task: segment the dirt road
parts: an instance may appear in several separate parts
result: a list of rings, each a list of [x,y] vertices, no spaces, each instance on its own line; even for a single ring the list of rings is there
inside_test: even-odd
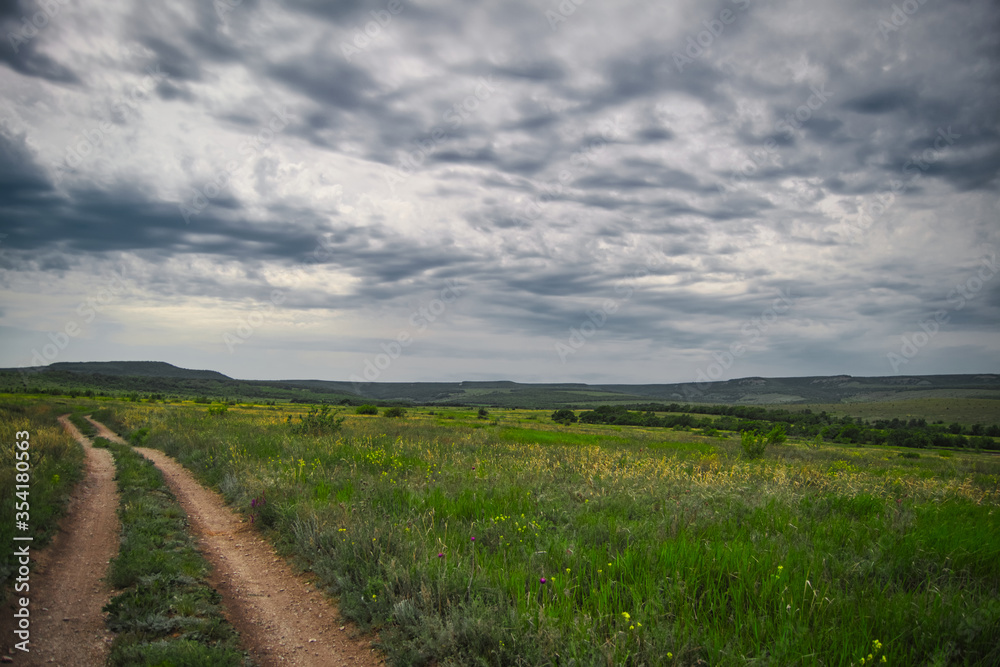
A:
[[[381,661],[369,646],[370,640],[352,640],[350,629],[341,630],[344,624],[333,604],[285,563],[268,544],[256,535],[238,514],[229,509],[218,494],[203,487],[182,465],[158,450],[135,448],[139,453],[154,462],[163,473],[167,483],[188,516],[202,552],[214,568],[210,582],[222,595],[228,618],[238,630],[247,650],[262,666],[283,665],[327,667],[380,665]],[[90,420],[99,431],[99,436],[118,442],[123,442],[117,435],[98,422]]]
[[[111,590],[103,581],[109,561],[118,551],[119,525],[117,515],[118,500],[112,455],[106,450],[94,448],[64,414],[58,421],[86,449],[85,476],[74,493],[67,515],[60,523],[60,529],[50,546],[37,554],[36,566],[31,576],[31,634],[28,654],[18,650],[9,651],[16,665],[57,665],[72,667],[104,664],[111,637],[105,626],[102,608],[111,597]]]

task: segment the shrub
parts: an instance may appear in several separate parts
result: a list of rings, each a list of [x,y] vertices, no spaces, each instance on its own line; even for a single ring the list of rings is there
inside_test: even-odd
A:
[[[765,438],[758,430],[748,431],[741,432],[741,447],[745,456],[750,459],[755,459],[762,456],[766,448],[767,443]]]
[[[329,413],[329,406],[324,406],[318,409],[312,407],[306,416],[299,416],[299,423],[293,423],[291,414],[287,417],[286,422],[294,433],[309,435],[326,435],[338,431],[346,418]]]
[[[749,430],[741,433],[741,446],[745,456],[750,459],[755,459],[761,457],[768,445],[777,444],[783,444],[786,440],[785,427],[782,423],[775,426],[766,434],[759,430]]]
[[[478,410],[477,417],[479,419],[487,419],[489,416],[489,412],[484,407],[480,407]]]
[[[356,413],[360,415],[378,415],[378,409],[376,406],[369,404],[365,404],[356,408]]]
[[[386,417],[395,418],[399,418],[405,416],[405,410],[401,407],[395,406],[386,409],[383,414]]]
[[[573,411],[564,408],[554,411],[551,417],[553,421],[566,425],[577,422],[578,418]]]

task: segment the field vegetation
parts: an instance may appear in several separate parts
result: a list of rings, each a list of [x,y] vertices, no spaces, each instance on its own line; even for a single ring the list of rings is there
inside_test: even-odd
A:
[[[0,405],[0,495],[0,542],[9,546],[0,552],[0,585],[5,600],[10,593],[17,565],[12,545],[14,536],[31,536],[31,551],[44,547],[55,533],[75,483],[82,477],[84,455],[82,450],[57,421],[57,417],[64,412],[51,405],[37,403],[31,399],[10,397]],[[27,474],[29,489],[18,489],[17,474]],[[14,445],[18,442],[28,442],[27,457],[17,460],[18,455],[24,457],[24,452]],[[17,462],[28,463],[27,473],[18,473]],[[24,519],[29,530],[18,530],[16,520]],[[31,435],[25,440],[23,431]]]
[[[990,665],[1000,663],[1000,459],[992,455],[830,442],[824,439],[770,438],[758,458],[749,457],[734,433],[611,424],[555,423],[549,411],[491,411],[487,422],[471,409],[408,409],[403,417],[358,415],[353,408],[327,413],[248,408],[210,416],[203,406],[114,405],[102,417],[126,436],[176,457],[224,495],[337,596],[344,613],[365,627],[375,628],[392,665],[682,665],[895,664]],[[320,430],[302,426],[323,419]]]
[[[185,514],[165,484],[162,475],[155,466],[128,446],[97,439],[94,446],[109,447],[114,455],[120,500],[119,515],[122,527],[120,552],[110,563],[107,579],[119,591],[106,606],[108,626],[116,635],[106,664],[113,667],[133,667],[141,665],[213,665],[238,667],[252,664],[240,650],[237,633],[222,615],[221,596],[207,584],[208,564],[197,550],[194,539],[188,531]]]

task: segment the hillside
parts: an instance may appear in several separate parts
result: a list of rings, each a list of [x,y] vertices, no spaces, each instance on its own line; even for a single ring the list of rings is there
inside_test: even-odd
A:
[[[590,407],[603,404],[686,403],[757,405],[856,404],[923,399],[981,399],[1000,400],[1000,374],[869,377],[836,376],[788,378],[744,378],[718,382],[661,384],[620,384],[544,383],[532,384],[502,381],[352,383],[341,381],[309,380],[262,381],[234,379],[215,371],[183,369],[164,362],[142,361],[59,363],[37,368],[0,370],[0,391],[87,392],[111,394],[156,394],[180,397],[202,396],[225,399],[265,399],[331,403],[364,401],[525,408]]]
[[[111,362],[58,362],[42,368],[48,371],[62,371],[76,373],[98,374],[112,376],[130,376],[221,380],[231,380],[233,379],[217,371],[205,370],[196,370],[181,368],[165,362],[155,361],[115,361]]]

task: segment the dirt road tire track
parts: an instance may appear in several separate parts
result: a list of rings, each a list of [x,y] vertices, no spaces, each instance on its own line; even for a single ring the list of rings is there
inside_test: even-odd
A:
[[[187,469],[161,451],[136,446],[136,451],[153,462],[163,473],[165,480],[186,513],[203,554],[213,567],[210,583],[222,595],[227,617],[240,633],[245,649],[264,667],[275,665],[292,665],[308,667],[373,666],[383,664],[369,646],[370,640],[353,639],[350,629],[340,630],[344,625],[333,603],[288,566],[275,552],[270,545],[255,534],[239,515],[226,506],[220,495],[202,486]],[[125,442],[102,423],[90,420],[99,431],[99,436],[118,442]]]
[[[104,580],[109,560],[117,554],[119,545],[118,496],[114,479],[115,469],[110,451],[92,448],[89,440],[64,415],[58,419],[63,427],[85,448],[85,476],[74,490],[68,510],[52,543],[37,555],[30,583],[30,653],[14,650],[10,653],[16,665],[55,665],[77,667],[104,664],[112,635],[106,627],[102,609],[113,593]]]

